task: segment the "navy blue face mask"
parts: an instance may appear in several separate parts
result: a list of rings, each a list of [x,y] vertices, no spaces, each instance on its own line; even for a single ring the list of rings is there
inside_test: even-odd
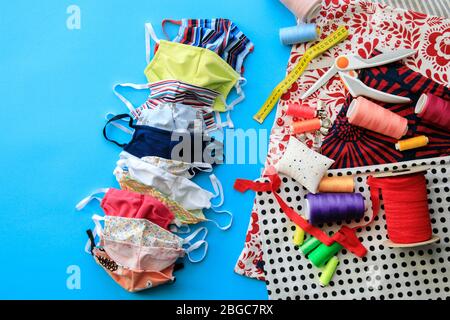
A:
[[[186,131],[180,132],[169,131],[153,127],[140,125],[134,125],[132,116],[126,114],[114,116],[108,121],[103,130],[103,134],[105,139],[121,147],[127,152],[139,158],[147,157],[151,156],[191,163],[196,162],[202,162],[212,164],[223,163],[223,145],[212,137],[207,136],[201,132],[195,133],[191,133]],[[129,127],[134,129],[134,133],[131,141],[127,144],[123,144],[111,139],[107,135],[107,128],[110,123],[129,118]]]

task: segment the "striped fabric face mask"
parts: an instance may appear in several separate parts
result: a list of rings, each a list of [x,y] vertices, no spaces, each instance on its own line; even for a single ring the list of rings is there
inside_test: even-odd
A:
[[[246,58],[254,49],[254,45],[246,35],[230,20],[221,18],[217,19],[196,19],[168,20],[163,20],[162,27],[169,41],[165,26],[168,22],[179,26],[178,35],[171,41],[193,46],[202,47],[213,51],[221,57],[241,75],[244,73],[244,62]]]
[[[201,113],[207,131],[212,131],[222,126],[217,124],[214,117],[213,108],[214,101],[221,95],[216,91],[182,82],[177,80],[170,80],[170,79],[147,84],[139,84],[127,83],[115,85],[113,89],[114,94],[125,104],[133,118],[139,121],[148,109],[155,110],[163,104],[176,104],[178,107],[182,105],[191,107]],[[150,90],[150,93],[146,101],[137,108],[128,100],[124,96],[118,92],[118,87],[123,88],[131,88],[137,90]],[[220,118],[216,120],[220,125]]]
[[[213,109],[218,112],[224,112],[233,110],[236,105],[245,99],[245,95],[242,87],[247,81],[218,55],[212,51],[201,47],[197,47],[158,39],[151,24],[146,23],[146,48],[148,65],[144,72],[149,82],[154,82],[176,78],[181,81],[185,82],[219,92],[220,96],[214,102]],[[158,44],[157,50],[152,60],[150,62],[150,37]],[[239,97],[229,104],[225,101],[234,87]]]

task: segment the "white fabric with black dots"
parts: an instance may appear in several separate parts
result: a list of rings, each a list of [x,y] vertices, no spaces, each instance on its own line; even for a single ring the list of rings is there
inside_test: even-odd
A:
[[[338,255],[340,263],[333,279],[328,287],[322,288],[319,284],[320,270],[314,267],[292,242],[295,226],[281,210],[274,196],[270,192],[258,193],[256,201],[261,229],[266,282],[270,299],[277,299],[450,299],[450,240],[449,236],[450,208],[450,157],[416,161],[360,168],[329,171],[328,176],[355,175],[356,192],[362,193],[370,209],[370,190],[366,184],[367,176],[375,172],[396,170],[421,165],[433,165],[426,174],[430,215],[434,234],[440,238],[439,242],[430,245],[411,248],[390,248],[383,246],[387,236],[383,202],[378,216],[375,221],[357,234],[368,250],[367,257],[359,258],[343,249]],[[295,181],[280,174],[283,182],[278,193],[290,207],[301,213],[305,206],[305,196],[308,192]],[[343,223],[319,225],[324,231],[337,231]],[[363,220],[367,222],[373,211],[368,210]],[[363,221],[356,221],[349,224],[350,227]]]
[[[310,149],[304,144],[294,137],[291,136],[288,145],[284,154],[276,166],[277,171],[294,179],[312,193],[316,193],[321,180],[334,161]]]

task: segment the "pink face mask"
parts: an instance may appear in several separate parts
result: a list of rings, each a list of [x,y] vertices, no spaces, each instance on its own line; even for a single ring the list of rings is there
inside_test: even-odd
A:
[[[116,217],[109,216],[103,217],[94,215],[93,220],[96,225],[94,233],[100,236],[101,240],[100,245],[111,258],[120,265],[133,270],[143,270],[162,271],[175,263],[178,259],[183,258],[186,254],[191,262],[200,262],[205,257],[208,246],[205,240],[207,233],[206,228],[200,228],[186,238],[183,239],[163,229],[147,220]],[[192,251],[202,248],[204,249],[203,255],[200,260],[193,260],[190,255]],[[190,243],[202,232],[204,232],[202,237],[194,243]],[[104,220],[104,229],[99,223]]]
[[[84,199],[77,205],[77,209],[80,210],[84,208],[91,200],[96,199],[100,201],[101,200],[94,195],[101,192],[107,193],[101,201],[101,206],[107,216],[142,219],[146,219],[167,230],[169,229],[169,225],[174,222],[175,216],[164,204],[154,197],[124,190],[112,189],[102,189]]]

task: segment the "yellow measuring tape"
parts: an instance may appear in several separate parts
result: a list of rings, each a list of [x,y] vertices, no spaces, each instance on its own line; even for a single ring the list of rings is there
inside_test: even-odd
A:
[[[334,32],[326,38],[310,48],[309,48],[298,62],[294,68],[282,82],[277,85],[259,111],[253,118],[260,123],[263,123],[266,118],[272,110],[277,102],[281,97],[297,80],[305,71],[310,62],[319,55],[328,50],[347,38],[349,34],[347,29],[345,26],[341,26]]]

